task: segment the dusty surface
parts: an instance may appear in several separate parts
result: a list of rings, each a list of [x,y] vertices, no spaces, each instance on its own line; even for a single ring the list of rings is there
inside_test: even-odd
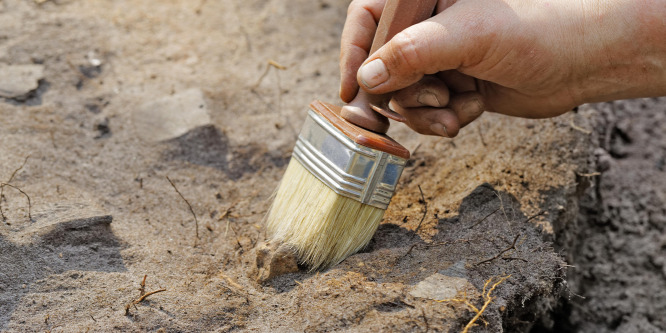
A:
[[[573,231],[595,219],[583,216],[575,223],[580,197],[597,175],[597,132],[587,133],[605,120],[599,110],[586,109],[551,120],[519,120],[487,114],[452,140],[419,137],[400,127],[391,129],[393,136],[415,153],[395,198],[369,248],[327,271],[316,273],[302,271],[281,275],[262,285],[256,282],[257,262],[255,246],[265,239],[261,221],[286,164],[307,105],[313,98],[337,102],[337,56],[347,1],[66,1],[1,0],[0,5],[0,65],[43,65],[43,78],[27,97],[0,99],[0,180],[16,187],[4,186],[0,202],[6,219],[0,223],[0,331],[308,331],[460,331],[475,314],[464,301],[481,308],[485,282],[508,277],[492,291],[492,299],[472,332],[527,331],[536,321],[553,328],[547,312],[558,305],[560,296],[571,297],[571,284],[597,298],[614,284],[590,284],[579,278],[565,285],[566,259],[572,260],[576,251],[588,251]],[[614,272],[603,252],[580,263],[586,272],[600,261],[610,266],[598,275]],[[642,223],[645,228],[662,228],[663,209]],[[658,244],[642,262],[660,266]],[[663,201],[663,186],[653,180],[655,205]],[[570,324],[582,327],[581,311],[573,313]],[[136,303],[143,292],[167,289]],[[287,69],[266,68],[269,58]],[[611,184],[601,175],[602,189],[613,192]],[[191,205],[198,222],[168,179]],[[651,283],[663,283],[654,268]],[[656,101],[649,108],[663,108],[664,101]],[[616,178],[628,173],[612,167]],[[651,325],[664,330],[664,323],[653,320]],[[594,321],[603,324],[608,317],[599,315]],[[660,165],[663,179],[663,135]],[[30,196],[31,210],[24,195],[18,189]],[[597,226],[611,229],[612,222]]]
[[[666,236],[664,230],[666,220],[666,98],[629,101],[621,101],[590,106],[590,112],[600,115],[596,118],[596,146],[595,153],[601,174],[594,177],[595,186],[581,199],[581,209],[575,224],[577,238],[569,247],[569,263],[574,266],[568,270],[570,286],[573,292],[556,311],[557,324],[554,331],[573,330],[584,332],[666,332],[666,321],[663,315],[666,311]]]

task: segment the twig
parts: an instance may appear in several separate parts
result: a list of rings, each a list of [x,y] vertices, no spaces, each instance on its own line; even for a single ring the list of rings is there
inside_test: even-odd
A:
[[[515,250],[516,248],[516,243],[520,236],[520,234],[518,234],[514,239],[510,247],[507,248],[501,251],[500,253],[493,257],[482,261],[476,264],[477,265],[479,265],[485,263],[490,262],[496,259],[501,257],[502,255],[511,250]]]
[[[541,216],[545,214],[546,212],[547,211],[543,210],[538,213],[526,219],[523,223],[526,223],[539,216]]]
[[[168,289],[164,288],[163,288],[146,293],[145,290],[145,283],[147,276],[145,274],[140,285],[141,286],[139,290],[140,292],[140,297],[127,304],[125,308],[125,315],[129,315],[129,311],[133,305],[136,309],[136,305],[142,302],[148,297],[152,295],[157,293],[166,291]]]
[[[145,284],[147,276],[147,273],[143,278],[141,283],[140,284],[140,289],[139,287],[140,295],[141,296],[143,296],[145,293]]]
[[[414,233],[412,236],[412,238],[416,236],[414,235],[417,235],[420,228],[427,214],[428,209],[428,205],[426,200],[425,199],[424,194],[422,190],[420,185],[417,185],[420,192],[422,202],[423,202],[424,209],[422,217],[414,232]]]
[[[8,186],[15,189],[25,196],[28,202],[28,217],[30,221],[32,221],[31,210],[31,200],[29,195],[28,194],[18,187],[7,183],[0,183],[0,188],[4,189],[4,186]],[[3,212],[2,215],[3,221],[6,221],[6,217]],[[0,196],[0,202],[1,200],[1,194]]]
[[[7,219],[2,208],[2,198],[4,198],[4,189],[5,185],[12,187],[18,190],[25,195],[28,199],[29,206],[29,210],[28,214],[31,221],[32,219],[30,213],[31,208],[29,196],[24,192],[16,187],[8,184],[12,182],[12,181],[16,175],[26,164],[28,160],[31,155],[27,155],[22,164],[16,169],[12,173],[8,180],[0,186],[0,216],[5,222]]]
[[[413,249],[419,244],[417,243],[416,243],[412,245],[409,249],[400,259],[402,259],[410,254]]]
[[[167,175],[166,178],[180,197],[184,200],[193,216],[195,221],[195,227],[196,237],[197,241],[199,238],[199,234],[198,230],[199,226],[198,224],[198,220],[194,211],[191,205],[178,189],[173,182]],[[195,247],[196,245],[196,240],[195,242]]]
[[[528,263],[526,262],[530,262],[527,260],[522,258],[514,257],[506,257],[502,259],[507,260],[518,260]]]
[[[485,221],[486,219],[501,209],[499,207],[481,219],[480,220],[469,227],[466,229],[471,229]]]
[[[162,289],[155,290],[147,293],[142,296],[137,300],[133,303],[136,304],[140,303],[143,301],[149,296],[150,296],[157,293],[166,291],[167,290],[166,288],[162,288]]]

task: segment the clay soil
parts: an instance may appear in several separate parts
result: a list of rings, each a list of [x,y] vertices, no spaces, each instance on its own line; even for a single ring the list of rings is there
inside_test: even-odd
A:
[[[0,98],[0,170],[2,219],[0,223],[0,331],[100,332],[117,331],[392,332],[460,332],[486,303],[470,332],[666,332],[666,240],[664,236],[666,197],[666,99],[647,99],[585,106],[552,120],[528,120],[485,114],[453,140],[418,136],[396,124],[389,133],[414,153],[393,202],[369,247],[332,268],[318,273],[301,270],[258,283],[257,248],[266,240],[262,220],[286,165],[309,102],[315,99],[338,103],[338,48],[348,2],[340,0],[196,0],[148,1],[0,0],[0,66],[37,65],[44,69],[37,86],[24,96]],[[181,133],[165,114],[182,117],[178,124],[193,124]]]

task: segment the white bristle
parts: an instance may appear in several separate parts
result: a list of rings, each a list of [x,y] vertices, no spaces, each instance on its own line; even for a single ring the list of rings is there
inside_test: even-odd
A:
[[[293,157],[288,166],[275,198],[267,216],[267,229],[272,238],[296,248],[301,262],[313,270],[332,266],[366,246],[377,229],[385,211],[338,194],[314,176]]]

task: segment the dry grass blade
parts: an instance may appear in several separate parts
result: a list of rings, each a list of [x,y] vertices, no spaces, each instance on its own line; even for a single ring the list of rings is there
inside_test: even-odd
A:
[[[166,177],[166,178],[177,193],[185,202],[194,218],[195,222],[195,229],[196,237],[197,241],[199,238],[199,234],[198,230],[199,226],[197,217],[190,203],[189,202],[182,194],[175,185],[171,179],[167,176]],[[196,245],[196,240],[195,242],[195,247]]]
[[[26,165],[30,155],[25,157],[25,158],[22,164],[18,168],[14,170],[9,178],[6,182],[0,184],[0,216],[4,222],[7,220],[6,216],[4,215],[4,211],[2,207],[2,200],[4,197],[4,189],[6,185],[15,189],[21,193],[27,198],[28,204],[28,216],[30,221],[32,221],[31,212],[31,200],[29,196],[22,190],[16,186],[10,184],[13,180],[17,173]]]
[[[571,119],[570,117],[570,125],[573,129],[582,133],[588,135],[592,133],[592,131],[581,127],[576,125],[574,122],[573,116]]]

